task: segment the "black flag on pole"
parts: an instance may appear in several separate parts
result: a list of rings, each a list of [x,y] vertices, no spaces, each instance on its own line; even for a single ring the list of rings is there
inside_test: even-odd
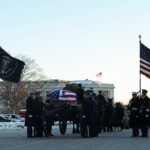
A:
[[[4,80],[17,83],[20,81],[21,74],[25,64],[24,62],[15,58],[10,55],[4,50],[0,47],[0,78],[2,78]]]

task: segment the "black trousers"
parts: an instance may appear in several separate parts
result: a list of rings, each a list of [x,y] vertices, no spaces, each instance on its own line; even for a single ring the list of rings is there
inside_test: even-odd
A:
[[[35,136],[40,137],[44,136],[43,135],[43,126],[41,117],[39,117],[39,119],[38,117],[36,121],[35,132]]]

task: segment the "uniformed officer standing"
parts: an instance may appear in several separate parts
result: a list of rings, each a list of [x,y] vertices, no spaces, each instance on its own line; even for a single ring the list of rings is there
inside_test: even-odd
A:
[[[129,111],[130,109],[130,125],[132,128],[132,133],[133,133],[131,137],[135,137],[139,136],[140,119],[140,106],[141,106],[139,97],[137,97],[137,92],[132,92],[132,98],[129,103],[128,106]]]
[[[77,97],[76,97],[78,105],[79,104],[81,104],[82,103],[84,99],[83,94],[84,96],[84,90],[82,88],[82,84],[78,84],[78,87],[76,91]]]
[[[147,93],[148,91],[144,89],[142,91],[142,95],[140,99],[141,101],[141,112],[140,116],[141,130],[142,134],[141,137],[148,137],[148,129],[150,114],[150,108],[149,110],[150,106],[150,100],[147,96]]]
[[[105,99],[106,98],[102,95],[102,91],[99,91],[99,94],[97,95],[98,107],[98,129],[99,133],[102,131],[104,122],[105,106],[107,102]]]
[[[82,104],[82,110],[81,108],[82,112],[81,127],[81,136],[84,137],[92,137],[92,112],[91,107],[92,109],[91,105],[92,107],[92,99],[89,95],[89,93],[90,92],[86,91],[84,93],[84,100]]]
[[[35,136],[39,137],[43,137],[43,132],[42,119],[43,105],[42,101],[40,99],[40,92],[35,92],[35,99],[36,113],[36,121],[35,132]]]
[[[36,118],[35,111],[35,102],[33,98],[33,94],[35,94],[31,91],[30,90],[29,95],[26,101],[26,111],[25,122],[25,126],[27,126],[27,136],[28,138],[32,138],[33,137],[32,132],[32,127],[36,126],[35,125]]]
[[[89,95],[90,96],[92,101],[91,105],[92,117],[92,123],[91,121],[92,125],[91,123],[92,127],[92,136],[94,137],[98,136],[98,121],[99,117],[98,110],[98,101],[96,95],[93,90],[93,88],[89,88],[91,89],[88,89]]]
[[[47,136],[46,134],[47,137],[51,136],[55,136],[51,133],[52,131],[52,125],[54,125],[54,123],[53,118],[48,116],[46,119],[46,124]],[[47,94],[47,99],[45,103],[48,104],[50,104],[51,100],[50,98],[50,94]],[[52,109],[52,107],[49,107],[49,109]]]

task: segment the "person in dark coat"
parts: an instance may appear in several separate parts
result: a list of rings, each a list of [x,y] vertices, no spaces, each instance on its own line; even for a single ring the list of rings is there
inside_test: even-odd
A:
[[[25,122],[25,126],[27,126],[27,137],[29,138],[33,137],[32,132],[33,134],[32,130],[32,127],[36,126],[35,125],[36,118],[35,109],[35,102],[33,98],[33,94],[35,94],[31,91],[30,90],[29,95],[26,101],[26,109]]]
[[[107,102],[105,106],[105,110],[104,121],[104,128],[103,132],[107,132],[105,131],[109,132],[113,132],[113,122],[114,124],[113,120],[114,122],[115,113],[115,109],[113,105],[113,98],[107,98]]]
[[[77,94],[77,95],[76,99],[78,104],[81,104],[82,103],[84,99],[83,94],[84,96],[84,90],[82,88],[82,84],[78,84],[78,87],[75,93]]]
[[[148,128],[150,116],[150,100],[147,96],[147,93],[148,91],[144,89],[142,91],[142,95],[140,99],[141,103],[141,112],[140,116],[141,130],[142,134],[141,137],[148,137]]]
[[[93,89],[90,89],[84,93],[84,98],[85,98],[82,104],[82,117],[83,123],[82,121],[83,125],[84,129],[83,128],[84,133],[84,135],[82,131],[81,135],[84,137],[94,137],[98,136],[98,119],[97,100],[95,94],[93,93]]]
[[[132,128],[132,137],[136,137],[139,136],[140,119],[140,109],[141,105],[139,97],[137,97],[137,92],[132,92],[132,98],[129,103],[128,106],[127,106],[130,111],[130,125]]]
[[[115,126],[118,131],[122,131],[122,129],[123,123],[122,125],[124,114],[124,109],[123,105],[119,102],[116,103],[115,111],[114,124],[114,128]]]
[[[88,89],[88,90],[90,98],[91,96],[92,102],[91,108],[92,106],[91,110],[92,114],[92,136],[94,137],[98,136],[98,122],[99,116],[98,111],[99,113],[98,106],[98,101],[95,93],[94,92],[93,88],[92,88]]]
[[[89,93],[90,92],[86,91],[84,93],[84,100],[82,104],[82,108],[81,111],[82,109],[81,115],[82,113],[81,122],[81,136],[84,137],[92,137],[92,124],[93,120],[92,115],[92,99],[89,95]]]
[[[43,130],[42,119],[43,107],[43,103],[40,98],[40,93],[39,92],[35,92],[35,103],[36,115],[36,119],[35,132],[35,136],[38,137],[43,137]]]
[[[46,124],[47,136],[46,134],[47,137],[51,136],[55,136],[51,133],[52,131],[52,127],[54,124],[53,118],[51,117],[47,117],[46,120]],[[47,94],[47,100],[45,102],[46,104],[50,104],[51,101],[50,94]]]
[[[104,125],[104,120],[105,110],[105,106],[107,102],[102,94],[102,91],[99,91],[99,94],[97,95],[98,107],[98,128],[99,134],[102,130]]]
[[[108,102],[104,99],[106,98],[102,95],[102,91],[99,91],[99,94],[97,96],[98,103],[102,103],[102,105],[106,106],[104,105]]]

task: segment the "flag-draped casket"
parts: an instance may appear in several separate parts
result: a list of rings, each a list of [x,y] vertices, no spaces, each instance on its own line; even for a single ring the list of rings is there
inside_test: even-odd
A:
[[[57,100],[64,101],[68,101],[72,103],[76,102],[76,94],[73,92],[65,90],[57,90],[53,92],[50,94],[50,96],[51,100],[55,100],[53,101]]]

